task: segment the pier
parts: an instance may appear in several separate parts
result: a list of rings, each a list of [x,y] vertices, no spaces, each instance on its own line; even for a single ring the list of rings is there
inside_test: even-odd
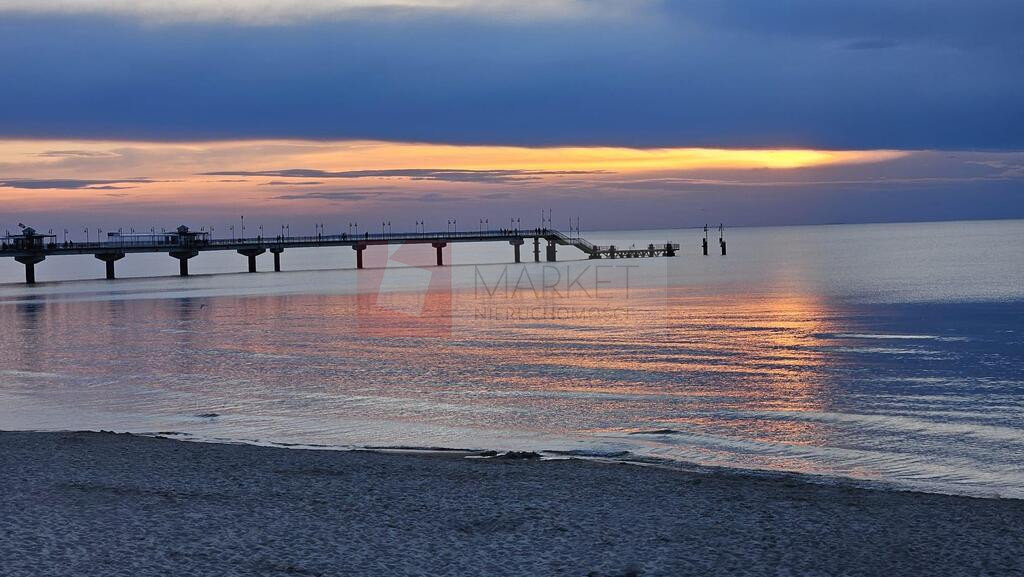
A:
[[[282,254],[286,248],[300,248],[349,246],[356,252],[356,268],[363,269],[363,252],[370,246],[396,244],[429,244],[436,249],[436,266],[444,266],[443,247],[456,243],[503,242],[512,246],[514,262],[522,262],[521,247],[532,241],[534,262],[541,262],[541,245],[546,262],[556,262],[558,247],[575,247],[591,259],[674,257],[680,246],[669,242],[648,244],[646,248],[619,249],[614,246],[601,246],[590,243],[577,234],[568,235],[551,228],[482,230],[471,232],[392,232],[351,234],[214,239],[209,233],[193,231],[186,226],[181,226],[172,232],[136,234],[109,233],[106,241],[89,242],[57,241],[54,234],[42,234],[30,227],[23,228],[20,234],[4,237],[0,246],[0,256],[13,258],[25,266],[25,283],[35,284],[35,266],[50,256],[69,255],[91,255],[104,263],[106,279],[116,279],[115,263],[131,253],[162,252],[177,260],[179,276],[189,276],[188,261],[206,251],[234,251],[246,258],[249,272],[256,272],[256,257],[268,252],[273,255],[274,271],[280,271]]]

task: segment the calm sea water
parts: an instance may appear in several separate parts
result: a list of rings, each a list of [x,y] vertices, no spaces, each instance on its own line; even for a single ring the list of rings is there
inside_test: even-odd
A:
[[[117,265],[118,281],[88,280],[102,275],[102,263],[87,257],[54,257],[37,266],[39,286],[22,286],[20,265],[0,260],[0,361],[0,429],[105,429],[140,432],[176,432],[192,438],[342,446],[395,446],[524,449],[825,475],[934,491],[1024,498],[1024,221],[741,228],[728,232],[729,256],[699,256],[699,230],[587,232],[589,240],[626,247],[671,240],[684,244],[680,257],[621,261],[587,261],[573,248],[560,248],[560,262],[513,264],[509,245],[456,245],[448,256],[455,265],[437,269],[430,247],[372,248],[371,268],[356,273],[351,249],[287,250],[282,273],[243,274],[245,259],[233,253],[203,254],[192,262],[193,278],[175,278],[176,262],[164,255],[131,255]]]

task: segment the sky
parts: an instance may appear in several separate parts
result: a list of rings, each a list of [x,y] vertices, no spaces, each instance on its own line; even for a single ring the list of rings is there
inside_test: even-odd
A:
[[[396,230],[425,219],[429,228],[442,229],[449,218],[475,229],[481,220],[498,227],[518,217],[523,226],[539,225],[541,210],[552,209],[554,226],[579,216],[583,229],[683,227],[722,222],[732,225],[1024,218],[1024,34],[1024,2],[1006,0],[774,0],[308,0],[0,0],[0,230],[25,222],[43,230],[172,227],[182,223],[225,228],[239,219],[311,233],[315,223],[340,232],[351,222],[392,222]]]

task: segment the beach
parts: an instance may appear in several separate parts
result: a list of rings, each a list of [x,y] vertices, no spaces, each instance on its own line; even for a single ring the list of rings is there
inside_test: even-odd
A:
[[[798,476],[755,476],[726,471],[687,471],[578,460],[476,458],[461,452],[402,453],[293,449],[234,444],[198,443],[138,435],[88,432],[4,432],[0,434],[0,462],[4,471],[0,497],[0,571],[5,577],[75,575],[651,575],[1018,575],[1024,572],[1024,502],[861,488],[849,485],[812,483]]]

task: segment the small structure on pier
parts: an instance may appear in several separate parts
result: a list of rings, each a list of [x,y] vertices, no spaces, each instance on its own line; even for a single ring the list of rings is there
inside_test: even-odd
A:
[[[14,235],[8,235],[2,239],[2,250],[16,252],[15,260],[25,266],[26,284],[35,284],[35,275],[34,268],[36,264],[46,259],[42,252],[53,246],[56,238],[54,234],[41,234],[31,227],[18,223],[22,234]]]
[[[188,226],[182,225],[170,232],[163,231],[158,233],[154,232],[146,233],[124,233],[120,231],[108,232],[106,244],[131,246],[142,245],[146,246],[165,245],[173,247],[180,246],[201,246],[209,243],[209,232],[201,232],[191,231]]]
[[[26,251],[40,250],[44,250],[47,245],[52,245],[55,241],[56,235],[52,234],[42,234],[37,232],[34,228],[21,225],[21,234],[3,236],[2,244],[4,249],[10,249]]]

